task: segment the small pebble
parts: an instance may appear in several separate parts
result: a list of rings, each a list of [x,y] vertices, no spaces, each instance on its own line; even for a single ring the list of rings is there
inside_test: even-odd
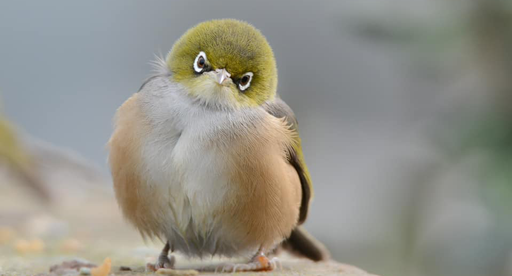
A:
[[[77,259],[69,261],[65,261],[60,264],[51,266],[50,268],[50,272],[56,274],[62,274],[62,271],[66,271],[71,270],[75,272],[75,274],[83,267],[91,268],[96,267],[96,265],[83,260],[82,260]]]
[[[107,257],[104,261],[103,264],[95,268],[91,269],[91,275],[94,276],[106,276],[110,273],[111,269],[111,259]]]
[[[126,266],[120,266],[119,269],[119,271],[132,271],[132,269],[130,267]]]
[[[86,267],[81,267],[80,270],[80,275],[91,275],[91,269]]]

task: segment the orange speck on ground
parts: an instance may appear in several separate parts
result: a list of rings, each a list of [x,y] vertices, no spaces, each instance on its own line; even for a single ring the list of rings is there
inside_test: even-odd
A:
[[[110,273],[111,269],[111,259],[107,257],[104,261],[103,264],[97,267],[91,269],[91,275],[94,276],[106,276]]]

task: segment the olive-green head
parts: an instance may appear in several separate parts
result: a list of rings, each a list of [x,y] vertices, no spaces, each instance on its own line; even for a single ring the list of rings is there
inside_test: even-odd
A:
[[[261,32],[248,23],[232,19],[222,19],[209,21],[201,23],[187,31],[174,45],[166,60],[167,65],[171,72],[172,80],[185,86],[190,95],[207,103],[218,105],[236,107],[260,105],[275,96],[277,85],[277,69],[272,49]]]

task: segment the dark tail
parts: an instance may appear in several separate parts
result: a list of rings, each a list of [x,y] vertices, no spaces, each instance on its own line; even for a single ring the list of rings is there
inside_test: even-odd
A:
[[[323,244],[318,241],[308,233],[306,230],[299,226],[293,230],[290,237],[283,242],[282,247],[286,250],[296,255],[308,258],[316,262],[326,260],[330,258],[330,254]]]

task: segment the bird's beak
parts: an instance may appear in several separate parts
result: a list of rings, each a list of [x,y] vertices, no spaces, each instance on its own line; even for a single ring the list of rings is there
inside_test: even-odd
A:
[[[219,84],[221,84],[227,79],[231,76],[225,69],[216,69],[215,72],[216,79]]]

